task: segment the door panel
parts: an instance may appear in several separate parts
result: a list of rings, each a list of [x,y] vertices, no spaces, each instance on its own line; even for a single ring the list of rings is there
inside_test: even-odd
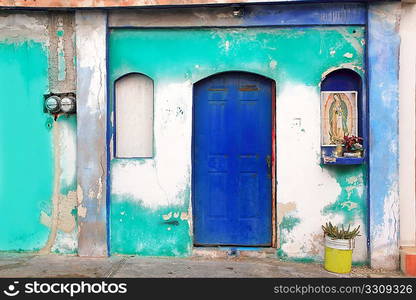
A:
[[[194,159],[193,163],[194,181],[194,230],[195,244],[203,245],[271,246],[271,217],[272,213],[271,198],[271,171],[267,161],[271,157],[272,101],[272,80],[253,74],[238,72],[227,72],[206,79],[196,84],[194,90]]]

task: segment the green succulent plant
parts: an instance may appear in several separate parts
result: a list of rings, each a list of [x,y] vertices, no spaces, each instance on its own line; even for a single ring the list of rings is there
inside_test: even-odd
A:
[[[341,228],[338,228],[338,226],[334,226],[331,222],[325,224],[325,226],[321,225],[325,235],[335,239],[345,239],[350,240],[348,239],[353,239],[358,236],[360,236],[360,225],[357,227],[351,230],[351,225],[348,226],[347,230],[344,229],[344,225],[341,225]]]

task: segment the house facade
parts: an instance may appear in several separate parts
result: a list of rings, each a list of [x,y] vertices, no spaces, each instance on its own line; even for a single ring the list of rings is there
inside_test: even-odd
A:
[[[401,247],[415,247],[415,126],[416,46],[415,42],[416,6],[413,2],[271,1],[266,3],[225,1],[12,1],[0,1],[0,82],[2,89],[0,117],[0,196],[1,218],[0,251],[75,254],[94,257],[122,254],[153,256],[192,256],[198,251],[231,250],[272,252],[277,259],[296,261],[322,261],[324,247],[321,225],[329,222],[361,227],[353,258],[355,264],[368,264],[375,268],[398,269]],[[336,146],[345,135],[363,137],[360,157],[336,156]],[[67,107],[76,102],[76,113]]]

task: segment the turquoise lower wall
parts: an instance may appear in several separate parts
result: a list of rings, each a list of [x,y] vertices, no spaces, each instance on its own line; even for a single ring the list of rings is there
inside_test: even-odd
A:
[[[48,60],[47,51],[43,44],[29,41],[18,43],[0,43],[0,149],[0,251],[31,251],[41,249],[48,240],[49,228],[40,223],[41,211],[51,213],[51,203],[53,180],[53,159],[52,138],[50,129],[47,125],[49,116],[43,112],[43,95],[48,89]]]
[[[183,256],[189,254],[191,250],[191,239],[188,221],[180,218],[181,212],[187,209],[185,206],[163,206],[156,209],[147,208],[131,199],[116,196],[112,198],[111,215],[112,230],[111,231],[111,252],[114,254],[135,254],[147,256]]]
[[[77,201],[77,196],[76,165],[76,139],[77,117],[74,113],[73,115],[60,115],[55,122],[51,121],[53,126],[59,126],[59,136],[58,140],[54,141],[54,147],[59,146],[59,163],[60,167],[59,190],[60,197],[59,214],[56,236],[51,251],[60,254],[76,254],[78,245],[78,228]]]

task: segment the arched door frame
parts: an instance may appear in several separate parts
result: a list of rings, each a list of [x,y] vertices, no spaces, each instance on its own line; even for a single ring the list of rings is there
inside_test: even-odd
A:
[[[195,142],[194,144],[195,122],[195,88],[198,83],[218,75],[230,73],[245,73],[268,79],[271,83],[271,120],[272,124],[271,129],[271,190],[271,214],[272,212],[271,220],[272,222],[271,227],[272,231],[271,244],[271,248],[275,248],[279,247],[278,239],[279,239],[277,228],[277,196],[276,192],[277,188],[277,181],[276,176],[277,172],[276,159],[276,135],[277,137],[276,128],[276,81],[269,77],[256,73],[239,70],[231,70],[229,71],[224,71],[212,74],[198,80],[193,83],[193,92],[192,101],[193,101],[192,110],[192,169],[194,168],[194,150]],[[194,211],[194,206],[195,194],[192,192],[191,201],[192,211]],[[192,170],[192,190],[193,192],[194,184],[194,173]],[[192,221],[192,227],[194,226],[194,222]],[[194,227],[191,232],[194,233]],[[194,216],[192,212],[192,220]],[[195,236],[192,234],[192,239]]]

